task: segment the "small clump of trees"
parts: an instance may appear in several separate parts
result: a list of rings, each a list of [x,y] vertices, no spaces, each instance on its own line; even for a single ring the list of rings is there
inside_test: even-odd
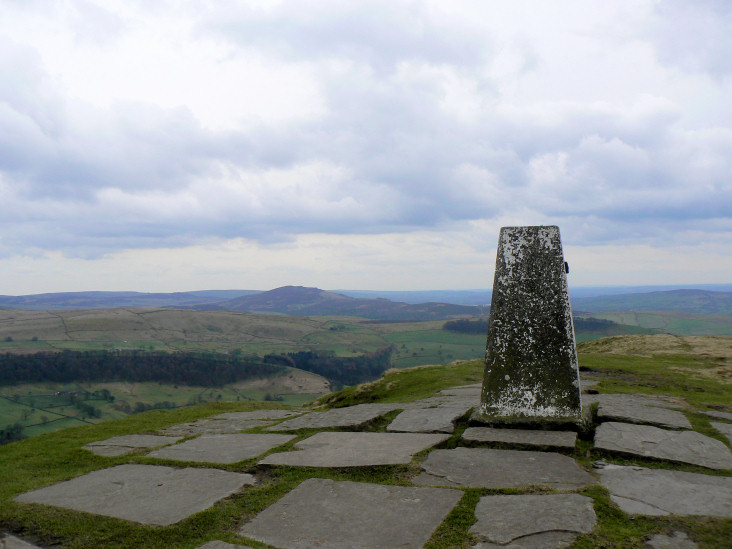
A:
[[[443,326],[444,330],[460,333],[468,334],[487,335],[488,331],[489,321],[486,317],[478,320],[461,319],[445,322]]]

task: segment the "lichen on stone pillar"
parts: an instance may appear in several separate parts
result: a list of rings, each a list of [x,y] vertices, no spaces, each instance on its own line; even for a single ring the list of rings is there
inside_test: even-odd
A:
[[[500,232],[491,306],[480,411],[476,418],[482,421],[528,421],[546,418],[579,422],[582,417],[578,363],[568,286],[559,228],[555,226],[526,226],[522,227],[503,227]]]

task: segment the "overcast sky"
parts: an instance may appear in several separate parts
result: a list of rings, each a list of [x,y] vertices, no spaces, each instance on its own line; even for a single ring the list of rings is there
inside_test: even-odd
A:
[[[426,1],[373,0],[212,2],[0,0],[0,294],[93,290],[168,291],[235,288],[264,290],[287,284],[354,289],[458,289],[491,287],[499,227],[507,225],[559,224],[574,285],[730,283],[732,268],[732,3],[728,0]]]

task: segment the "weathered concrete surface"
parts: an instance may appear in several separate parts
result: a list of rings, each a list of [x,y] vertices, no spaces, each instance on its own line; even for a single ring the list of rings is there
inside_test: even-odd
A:
[[[486,496],[480,499],[475,510],[477,521],[470,529],[471,533],[486,540],[490,546],[501,547],[557,547],[568,546],[579,534],[591,532],[597,520],[591,498],[575,494],[553,494],[549,495],[504,495]],[[556,545],[558,540],[563,545]]]
[[[107,456],[118,456],[139,449],[143,449],[154,448],[174,443],[184,437],[178,436],[169,436],[136,434],[115,437],[101,441],[92,442],[84,446],[85,449],[89,450],[98,455]]]
[[[671,514],[690,515],[704,515],[720,517],[732,517],[732,477],[713,476],[672,470],[652,469],[628,466],[606,465],[600,471],[601,482],[611,493],[611,498],[625,513],[658,516]]]
[[[577,433],[569,431],[552,431],[519,429],[476,427],[470,427],[463,432],[462,439],[469,442],[492,442],[517,445],[539,447],[569,449],[574,449],[577,438]]]
[[[490,418],[503,417],[513,418],[537,417],[570,419],[580,421],[582,414],[578,366],[570,302],[559,228],[555,226],[533,226],[529,227],[504,227],[500,230],[491,308],[480,413]]]
[[[420,485],[481,487],[501,489],[542,485],[558,489],[573,489],[597,483],[595,479],[579,467],[572,458],[557,453],[460,447],[452,450],[433,450],[422,465],[423,472],[413,479],[413,483]]]
[[[354,406],[332,409],[322,412],[312,412],[299,417],[289,419],[277,425],[267,428],[268,431],[288,431],[306,428],[323,428],[356,427],[364,424],[400,407],[400,404],[359,404]]]
[[[219,500],[237,491],[244,485],[252,484],[256,481],[252,475],[212,469],[194,468],[177,469],[169,467],[134,464],[126,464],[96,471],[74,479],[20,495],[14,499],[20,502],[46,504],[96,514],[120,518],[147,524],[164,525],[172,524],[209,507]]]
[[[34,545],[23,540],[15,536],[8,534],[0,534],[0,549],[41,549],[36,545]]]
[[[455,421],[467,413],[471,407],[450,408],[448,407],[434,407],[436,408],[414,409],[403,410],[387,427],[387,431],[392,432],[422,432],[426,433],[435,432],[452,433],[455,428]]]
[[[460,491],[435,488],[410,487],[326,480],[313,478],[305,481],[257,516],[240,530],[238,534],[281,548],[289,549],[318,548],[420,548],[427,540],[463,495]]]
[[[690,540],[685,532],[675,531],[669,535],[657,534],[650,538],[646,543],[646,547],[657,549],[697,549],[698,545],[691,540]]]
[[[448,439],[450,435],[436,434],[408,433],[337,432],[321,432],[295,444],[299,451],[274,453],[265,457],[259,464],[319,467],[347,467],[409,463],[416,453]]]
[[[692,425],[683,413],[679,411],[661,407],[643,404],[636,401],[630,400],[622,401],[617,400],[613,401],[599,402],[597,417],[599,421],[616,421],[632,423],[657,425],[663,427],[692,429]]]
[[[710,422],[713,427],[719,432],[725,436],[728,440],[728,441],[732,443],[732,423]]]
[[[691,464],[714,469],[732,469],[732,455],[726,445],[719,441],[692,431],[672,431],[650,426],[611,422],[600,424],[595,433],[594,446],[598,449],[624,454]]]
[[[239,434],[232,434],[204,435],[176,445],[170,446],[152,452],[147,456],[152,457],[184,461],[219,463],[229,464],[258,456],[271,449],[281,445],[293,439],[295,435],[237,433]]]
[[[162,433],[166,435],[179,435],[186,436],[202,434],[219,434],[236,433],[251,428],[271,425],[275,421],[270,419],[239,418],[227,419],[217,419],[207,418],[190,422],[174,425],[160,431]]]

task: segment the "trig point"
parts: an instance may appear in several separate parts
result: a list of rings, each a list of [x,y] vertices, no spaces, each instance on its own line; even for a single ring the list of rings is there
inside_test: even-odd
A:
[[[565,264],[558,226],[527,226],[523,227],[503,227],[500,231],[490,315],[480,412],[475,419],[488,422],[529,422],[547,419],[579,423],[582,417],[578,364]]]

